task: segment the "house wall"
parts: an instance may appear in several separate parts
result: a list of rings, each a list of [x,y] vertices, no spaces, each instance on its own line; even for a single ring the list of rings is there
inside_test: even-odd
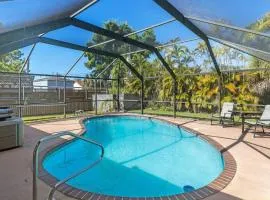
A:
[[[39,81],[34,81],[34,88],[37,89],[45,89],[64,88],[64,80],[57,80],[59,81],[53,80],[37,80]],[[73,88],[73,85],[74,81],[68,80],[66,80],[66,88]]]
[[[44,81],[34,81],[33,86],[34,84],[34,88],[40,88],[40,89],[48,87],[48,83],[47,80],[42,80]]]
[[[75,90],[82,90],[83,88],[78,82],[74,82],[73,87]]]
[[[48,80],[48,88],[64,88],[64,80],[57,80],[59,81],[53,80]],[[74,81],[66,80],[66,88],[73,88],[73,85]]]

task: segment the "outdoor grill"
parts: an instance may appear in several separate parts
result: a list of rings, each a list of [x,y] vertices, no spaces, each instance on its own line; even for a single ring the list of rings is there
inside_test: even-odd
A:
[[[13,109],[12,109],[8,107],[0,107],[0,151],[20,146],[24,145],[23,144],[23,137],[24,133],[23,124],[23,120],[20,118],[13,116]]]

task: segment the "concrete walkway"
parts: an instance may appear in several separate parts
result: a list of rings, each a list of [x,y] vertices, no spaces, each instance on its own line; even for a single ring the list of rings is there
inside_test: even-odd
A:
[[[236,175],[230,184],[221,192],[212,196],[207,198],[207,200],[236,200],[240,199],[253,200],[270,200],[270,136],[253,138],[253,134],[249,133],[241,134],[240,127],[223,128],[219,126],[211,126],[209,122],[183,119],[175,119],[167,117],[159,117],[161,118],[173,121],[200,132],[212,138],[221,144],[232,153],[237,163],[237,170]],[[32,154],[34,146],[39,139],[54,132],[67,130],[76,133],[80,133],[81,129],[78,119],[72,119],[68,120],[58,121],[30,125],[25,127],[25,143],[23,147],[1,152],[0,153],[0,200],[31,200],[32,184]],[[49,187],[39,180],[39,199],[45,200],[49,190]],[[57,193],[56,199],[70,199]]]

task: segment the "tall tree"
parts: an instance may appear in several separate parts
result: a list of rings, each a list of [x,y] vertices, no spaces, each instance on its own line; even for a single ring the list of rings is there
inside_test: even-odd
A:
[[[92,37],[90,42],[88,42],[87,46],[97,45],[95,48],[96,48],[119,54],[122,54],[139,50],[139,48],[120,41],[115,40],[115,41],[107,43],[105,42],[111,39],[105,36],[97,34],[93,34],[93,37]],[[103,56],[95,55],[91,53],[87,53],[86,55],[88,59],[88,60],[85,64],[88,68],[92,70],[92,76],[95,76],[101,72],[107,65],[113,61],[113,58],[111,58]],[[125,35],[129,33],[133,32],[132,28],[127,25],[129,24],[123,23],[118,23],[114,21],[109,21],[104,24],[104,28],[122,35]],[[144,34],[138,35],[139,34],[134,34],[129,37],[146,43],[155,44],[156,38],[153,31],[152,30],[148,30],[143,33]],[[103,77],[110,77],[112,68],[111,68],[105,73],[104,73]],[[150,54],[149,52],[145,52],[143,55],[143,59],[144,59],[148,58]],[[132,55],[128,58],[132,60],[134,56]],[[122,63],[119,64],[123,67]],[[100,45],[99,46],[100,43],[104,43]]]

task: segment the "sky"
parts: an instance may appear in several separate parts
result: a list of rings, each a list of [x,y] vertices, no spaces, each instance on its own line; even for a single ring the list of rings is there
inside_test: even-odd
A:
[[[135,30],[139,30],[158,23],[171,19],[172,17],[151,0],[99,0],[98,2],[77,16],[78,19],[86,21],[96,25],[101,26],[108,20],[114,20],[118,22],[126,22]],[[168,1],[175,4],[184,14],[204,18],[226,19],[231,24],[244,27],[260,18],[269,10],[270,6],[269,0],[227,0],[225,4],[223,0],[170,0]],[[59,73],[64,74],[68,69],[77,59],[83,53],[78,51],[42,44],[38,44],[31,58],[30,69],[32,73],[43,73],[54,74]],[[33,17],[35,12],[43,6],[37,2],[46,2],[37,0],[31,9],[29,2],[35,0],[22,0],[16,2],[25,2],[20,5],[12,9],[8,6],[4,7],[0,5],[0,22],[4,23],[16,23],[16,17],[26,21]],[[81,45],[85,45],[93,34],[84,30],[70,26],[47,33],[46,37],[57,39]],[[159,42],[164,43],[173,38],[178,37],[184,40],[197,38],[194,34],[178,22],[175,22],[170,24],[154,29]],[[84,66],[85,59],[84,58],[70,74],[83,75],[89,72]],[[23,11],[18,14],[23,16],[10,15],[10,12],[14,13],[14,9],[19,9]],[[27,47],[22,50],[26,57],[32,47]],[[56,11],[59,10],[60,5],[52,4],[50,0],[45,3],[54,5]],[[75,0],[69,0],[71,3]],[[44,5],[42,9],[44,13]],[[58,0],[56,2],[62,2]],[[28,16],[26,10],[28,10]]]

